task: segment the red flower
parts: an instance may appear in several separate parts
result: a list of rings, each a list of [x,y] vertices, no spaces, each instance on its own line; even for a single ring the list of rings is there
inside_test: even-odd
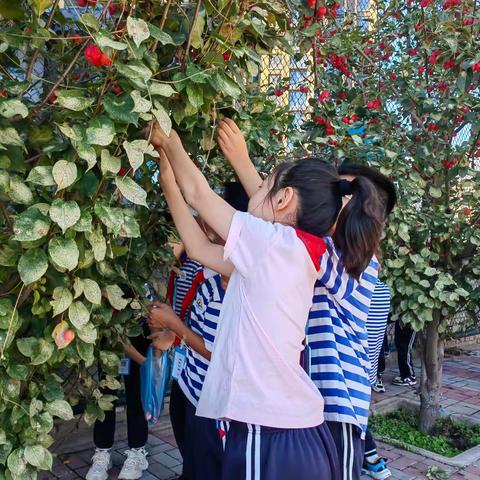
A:
[[[373,48],[369,48],[364,50],[364,54],[367,56],[373,55],[375,53],[375,49]]]
[[[97,1],[98,0],[77,0],[77,2],[78,6],[83,7],[85,7],[89,5],[92,6],[96,5]]]
[[[229,61],[231,57],[231,53],[229,52],[224,52],[223,54],[223,58],[225,62],[228,62]]]
[[[472,212],[473,211],[469,208],[465,208],[463,212],[466,215],[470,215]]]
[[[462,106],[460,109],[461,112],[465,114],[469,112],[470,111],[469,107],[466,106]]]
[[[452,168],[458,163],[458,159],[457,158],[453,158],[450,160],[444,160],[442,161],[442,165],[448,170]]]
[[[320,92],[319,97],[319,101],[322,102],[330,98],[330,94],[327,90]]]
[[[351,124],[351,118],[347,116],[345,117],[343,117],[341,121],[346,124]]]
[[[437,62],[442,52],[441,50],[434,50],[429,58],[429,63],[431,63],[432,64]]]
[[[121,167],[118,173],[117,172],[117,176],[119,176],[123,177],[128,173],[128,169],[124,166],[121,166]]]
[[[469,19],[464,19],[463,21],[463,25],[465,26],[469,26],[474,24],[474,19],[472,18],[467,18]]]
[[[389,76],[390,80],[395,81],[399,78],[398,77],[395,73],[391,73]]]
[[[117,5],[114,3],[113,3],[108,6],[109,15],[110,14],[112,16],[116,13],[117,9]]]
[[[431,123],[427,126],[427,130],[431,132],[437,131],[438,129],[438,125],[435,123]]]
[[[478,62],[472,65],[472,70],[475,72],[480,71],[480,62]]]
[[[366,107],[371,110],[379,110],[382,104],[380,99],[378,98],[374,99],[374,100],[367,102]]]
[[[107,66],[112,64],[111,59],[101,51],[99,47],[95,45],[90,45],[86,47],[84,54],[85,58],[89,64],[96,66]]]
[[[78,45],[82,44],[84,40],[80,35],[76,34],[72,34],[72,35],[67,36],[73,41],[74,45],[78,46]]]
[[[55,103],[57,99],[57,95],[55,91],[53,92],[49,95],[48,100],[51,103]]]
[[[117,94],[119,94],[123,93],[123,89],[117,84],[115,82],[112,87],[113,91]]]
[[[446,0],[443,4],[443,9],[445,10],[461,5],[461,1],[463,0]]]
[[[427,7],[431,4],[433,0],[421,0],[420,5],[422,8],[426,8]]]
[[[435,87],[434,85],[429,85],[427,88],[427,92],[431,93],[432,92],[434,91]]]
[[[331,54],[328,58],[334,68],[340,71],[347,76],[351,75],[350,74],[347,64],[347,60],[346,56],[340,55]]]
[[[273,91],[275,92],[273,92],[276,97],[279,97],[283,95],[284,91],[284,90],[278,88]]]
[[[439,82],[438,87],[440,91],[440,92],[444,93],[448,88],[449,87],[449,83],[445,81],[441,81],[443,82]]]
[[[320,116],[316,116],[312,119],[314,123],[321,125],[325,125],[326,122],[324,118]]]
[[[308,7],[312,9],[315,8],[316,2],[316,0],[308,0]]]
[[[299,87],[299,91],[304,94],[308,94],[309,92],[309,88],[307,86],[303,85]]]
[[[335,130],[333,126],[329,124],[325,128],[325,134],[328,136],[333,135],[335,134]]]
[[[421,66],[418,67],[418,72],[419,74],[423,74],[425,71],[425,67]]]
[[[343,91],[341,91],[336,94],[336,98],[340,99],[341,100],[346,100],[348,97],[347,92]]]
[[[351,117],[351,119],[352,123],[353,123],[359,120],[361,118],[358,115],[354,114]]]
[[[275,129],[271,129],[270,133],[273,135],[275,135],[275,136],[279,134],[279,131]]]
[[[424,22],[419,22],[415,27],[415,32],[419,32],[424,26]]]
[[[455,60],[451,59],[447,61],[443,64],[444,69],[449,69],[455,67]]]
[[[410,56],[414,56],[418,54],[418,48],[408,48],[407,50],[407,54]]]
[[[322,6],[317,9],[316,14],[317,18],[322,18],[326,16],[327,16],[327,10],[326,6]]]

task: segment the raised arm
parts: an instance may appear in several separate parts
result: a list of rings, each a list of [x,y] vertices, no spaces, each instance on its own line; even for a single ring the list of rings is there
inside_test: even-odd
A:
[[[249,198],[259,189],[262,184],[262,179],[255,167],[250,158],[245,140],[243,135],[239,128],[233,120],[226,118],[220,122],[218,132],[218,143],[226,159],[233,168]]]
[[[222,246],[212,243],[198,224],[189,209],[176,182],[175,177],[165,153],[161,149],[159,150],[160,158],[159,162],[160,170],[160,183],[175,224],[186,250],[188,256],[196,260],[215,271],[229,277],[233,270],[233,264],[223,259],[224,250]]]
[[[198,211],[200,215],[209,226],[222,238],[226,240],[235,210],[210,188],[207,181],[201,172],[196,167],[187,154],[177,133],[172,131],[169,138],[157,124],[155,123],[150,140],[155,147],[163,148],[173,169],[176,180],[187,203]]]

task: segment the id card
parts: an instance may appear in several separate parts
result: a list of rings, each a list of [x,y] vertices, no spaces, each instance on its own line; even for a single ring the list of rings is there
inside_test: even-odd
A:
[[[309,377],[311,376],[311,349],[309,345],[307,344],[304,349],[301,353],[301,365]]]
[[[119,375],[129,375],[130,371],[130,358],[126,357],[125,357],[121,359],[119,367]]]
[[[185,366],[186,360],[186,349],[182,347],[178,346],[174,348],[174,353],[172,365],[172,378],[176,380],[180,378],[182,372]]]

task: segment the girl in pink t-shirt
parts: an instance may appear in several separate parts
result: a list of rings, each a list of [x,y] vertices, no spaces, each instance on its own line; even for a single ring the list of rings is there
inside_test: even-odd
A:
[[[319,260],[326,250],[322,238],[335,226],[349,242],[343,254],[346,271],[353,275],[363,270],[378,246],[382,223],[381,206],[374,187],[367,179],[359,178],[351,182],[340,180],[333,166],[314,158],[281,164],[259,187],[250,199],[248,213],[237,212],[209,187],[207,181],[189,158],[175,131],[168,137],[155,125],[150,139],[161,155],[160,167],[163,187],[176,193],[175,222],[189,255],[206,266],[230,278],[224,300],[210,364],[196,413],[206,418],[230,420],[221,480],[259,479],[268,480],[321,478],[325,480],[335,480],[340,477],[335,446],[323,419],[323,400],[314,384],[299,364],[314,285],[318,275]],[[211,244],[200,232],[183,199],[178,186],[186,200],[225,241],[225,246]],[[348,207],[340,216],[343,195],[353,195]]]

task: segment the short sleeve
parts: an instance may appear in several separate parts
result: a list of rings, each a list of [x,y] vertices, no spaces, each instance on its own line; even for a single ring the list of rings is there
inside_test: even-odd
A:
[[[264,258],[268,248],[273,242],[276,232],[275,226],[270,222],[257,218],[250,214],[242,212],[236,212],[233,217],[224,249],[224,259],[232,262],[236,270],[243,276],[247,276],[250,270],[260,262]]]

